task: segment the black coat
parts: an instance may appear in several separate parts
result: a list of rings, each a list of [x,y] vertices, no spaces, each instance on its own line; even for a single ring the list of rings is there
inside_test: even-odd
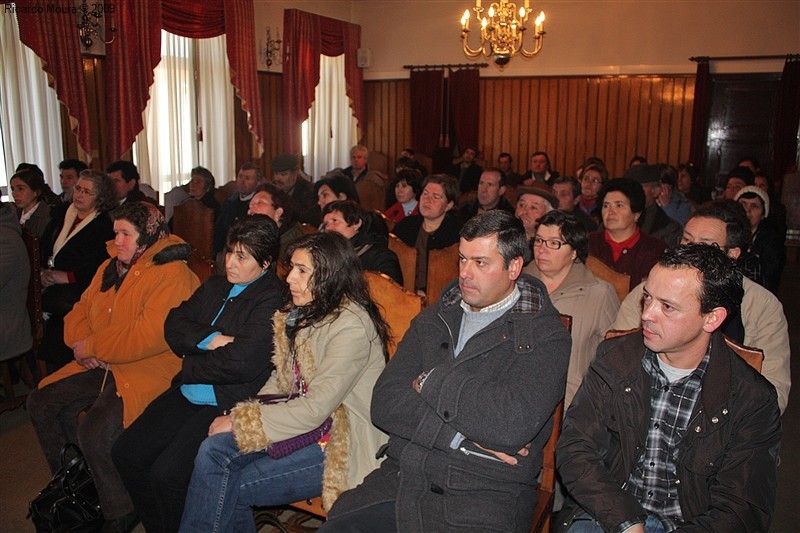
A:
[[[680,531],[768,531],[777,484],[776,462],[781,435],[780,415],[774,387],[727,347],[721,333],[712,336],[712,351],[700,393],[686,430],[678,446],[676,466],[679,485],[678,496],[684,524]],[[612,531],[624,522],[647,514],[634,495],[622,488],[635,466],[646,440],[650,419],[650,378],[641,363],[644,352],[642,333],[638,332],[603,343],[567,413],[557,451],[557,467],[565,486],[577,503],[598,520],[605,531]],[[567,530],[576,507],[567,504],[559,521]]]
[[[250,285],[236,297],[229,299],[215,324],[211,325],[233,285],[223,276],[215,276],[206,281],[191,297],[169,313],[164,326],[166,342],[176,354],[183,357],[182,370],[176,377],[174,383],[213,384],[219,407],[223,409],[230,408],[237,402],[251,397],[257,393],[267,380],[273,368],[272,362],[273,338],[272,316],[282,303],[282,284],[272,272],[268,272]],[[234,341],[215,350],[202,350],[196,345],[215,332],[235,337]]]
[[[214,254],[222,251],[225,246],[228,230],[237,220],[247,215],[249,207],[250,200],[242,201],[238,192],[236,192],[226,199],[223,203],[215,223],[214,232]]]
[[[386,238],[381,235],[368,230],[361,229],[352,239],[351,242],[355,249],[362,267],[366,271],[372,271],[385,274],[391,278],[400,285],[403,285],[403,280],[402,271],[396,254],[392,251],[388,249],[388,243]]]
[[[447,212],[439,228],[428,237],[428,250],[447,248],[460,240],[459,233],[463,222],[459,217],[451,212]],[[395,225],[393,233],[407,245],[414,247],[420,230],[424,220],[422,215],[412,215],[405,218]]]

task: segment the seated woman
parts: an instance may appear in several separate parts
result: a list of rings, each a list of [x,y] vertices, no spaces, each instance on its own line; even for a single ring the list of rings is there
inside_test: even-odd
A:
[[[774,294],[777,294],[786,260],[785,235],[774,222],[768,219],[770,211],[770,199],[767,193],[757,186],[745,186],[735,195],[735,200],[744,207],[749,222],[752,235],[752,240],[748,252],[758,257],[764,280],[764,286]]]
[[[385,274],[401,285],[403,284],[402,273],[398,259],[395,253],[388,249],[388,239],[379,232],[373,231],[373,218],[371,214],[364,211],[353,201],[336,201],[326,205],[322,212],[324,231],[337,233],[348,239],[355,250],[363,270],[377,272]]]
[[[443,174],[434,174],[424,180],[420,198],[419,214],[406,217],[394,227],[393,233],[407,244],[417,249],[417,276],[414,284],[417,292],[424,296],[427,283],[427,259],[429,250],[446,248],[460,241],[459,232],[463,223],[453,211],[458,195],[458,185],[454,177]]]
[[[49,316],[44,325],[44,335],[38,351],[38,357],[46,362],[50,373],[71,361],[74,357],[71,348],[64,343],[64,317],[79,299],[97,272],[101,263],[108,258],[106,242],[114,237],[112,223],[107,212],[119,204],[112,183],[106,174],[95,170],[85,170],[80,173],[78,181],[73,189],[72,202],[63,210],[55,210],[59,214],[54,217],[43,235],[41,246],[42,264],[48,267],[42,271],[42,308]]]
[[[559,312],[572,316],[572,344],[565,397],[565,410],[578,389],[600,343],[616,316],[620,303],[614,288],[610,284],[596,278],[586,267],[584,263],[588,255],[588,237],[584,225],[573,216],[559,211],[552,211],[541,217],[533,240],[534,260],[524,268],[525,272],[541,280],[545,285],[552,302]]]
[[[263,405],[256,400],[239,403],[229,415],[215,419],[197,455],[180,530],[204,532],[219,531],[255,532],[251,506],[279,505],[322,495],[324,507],[329,509],[340,493],[356,486],[378,463],[375,454],[386,441],[387,437],[371,424],[370,405],[373,386],[385,366],[387,326],[369,295],[364,276],[352,247],[339,235],[325,232],[308,235],[290,245],[291,270],[287,278],[292,300],[274,316],[275,351],[272,359],[276,369],[259,394],[293,394],[292,399],[282,403]],[[294,438],[319,428],[330,417],[334,418],[331,429],[322,439],[281,458],[272,458],[265,450],[270,444]]]
[[[641,184],[629,178],[617,178],[606,183],[598,195],[604,229],[589,234],[589,254],[597,258],[618,272],[630,275],[630,290],[638,285],[647,275],[667,246],[662,240],[646,235],[641,232],[637,224],[645,206],[645,196]]]
[[[239,220],[230,228],[227,239],[225,276],[214,276],[207,281],[186,301],[169,313],[164,326],[166,340],[174,352],[182,358],[182,368],[169,390],[153,401],[139,418],[120,437],[112,449],[112,457],[144,526],[149,533],[178,531],[196,452],[208,433],[208,425],[225,410],[256,394],[274,368],[271,362],[273,339],[271,316],[281,307],[283,285],[277,278],[272,267],[278,243],[278,231],[272,220],[263,215],[252,215]]]
[[[390,184],[388,190],[390,191],[387,203],[390,207],[385,211],[384,215],[389,219],[395,222],[399,222],[407,216],[419,214],[419,204],[418,199],[421,192],[421,174],[416,170],[407,168],[403,168],[396,173],[396,177]]]
[[[144,202],[127,202],[112,212],[115,235],[111,258],[104,262],[80,300],[65,318],[65,340],[74,352],[75,361],[43,379],[36,390],[28,396],[27,405],[34,428],[51,470],[55,472],[60,466],[59,450],[67,443],[79,443],[95,480],[104,518],[110,531],[128,531],[135,520],[134,506],[111,459],[111,448],[118,436],[134,422],[152,400],[165,391],[180,368],[180,360],[170,349],[164,337],[164,322],[169,311],[190,296],[200,283],[185,263],[192,249],[177,237],[169,235],[166,222],[157,207]],[[79,426],[77,415],[88,407],[88,411]],[[76,188],[76,197],[82,197],[78,187],[84,187],[82,178]]]
[[[260,186],[250,202],[248,211],[249,215],[258,214],[265,215],[271,218],[277,225],[279,237],[279,248],[278,257],[283,257],[288,245],[302,237],[304,233],[300,223],[295,220],[296,206],[290,195],[279,189],[273,183],[265,183]]]
[[[41,176],[33,170],[27,169],[16,172],[12,177],[9,183],[11,191],[17,210],[19,222],[29,233],[41,239],[51,218],[51,209],[44,197],[45,185]]]
[[[318,204],[321,210],[329,203],[338,200],[351,200],[359,203],[359,197],[354,185],[352,179],[348,177],[339,171],[332,171],[323,178],[314,183],[314,191],[318,198]]]

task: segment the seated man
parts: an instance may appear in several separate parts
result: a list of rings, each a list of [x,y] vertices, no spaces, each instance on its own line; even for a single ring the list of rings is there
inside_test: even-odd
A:
[[[626,172],[625,177],[637,181],[641,184],[645,197],[645,202],[639,226],[643,234],[660,239],[672,247],[679,242],[683,226],[673,219],[658,205],[657,200],[661,192],[661,179],[664,172],[669,173],[669,167],[665,165],[635,165]]]
[[[521,272],[526,243],[521,223],[508,213],[498,209],[472,218],[461,228],[459,277],[444,290],[440,299],[417,316],[376,384],[372,398],[372,423],[390,434],[384,462],[355,489],[341,494],[319,532],[500,531],[527,532],[531,526],[536,495],[536,476],[542,467],[542,449],[551,432],[554,408],[563,397],[571,341],[541,282]]]
[[[533,239],[540,218],[560,205],[558,199],[548,191],[546,186],[527,186],[518,188],[518,198],[515,212],[515,216],[522,221],[525,231],[527,240]],[[526,257],[526,262],[530,258]]]
[[[769,531],[777,483],[776,465],[782,431],[776,393],[768,381],[728,348],[719,329],[729,314],[739,307],[743,293],[741,273],[721,249],[703,244],[688,244],[666,251],[645,280],[641,331],[608,341],[600,345],[597,355],[568,411],[556,454],[558,471],[573,501],[562,510],[562,522],[572,532],[606,531],[636,533],[700,530],[727,531]]]
[[[140,190],[140,176],[137,167],[130,161],[119,160],[112,163],[106,168],[106,172],[111,179],[120,205],[126,202],[133,202],[144,201],[157,206],[158,202],[153,198]]]
[[[471,147],[467,147],[463,152],[460,160],[455,161],[452,167],[450,174],[454,176],[458,179],[459,189],[462,194],[477,190],[480,177],[484,168],[477,164],[476,159],[478,152],[477,148]]]
[[[296,207],[296,217],[302,223],[306,223],[316,227],[321,223],[320,209],[317,205],[317,198],[312,184],[300,175],[298,159],[294,154],[280,154],[272,158],[271,163],[273,182],[275,186],[290,196]]]
[[[242,165],[238,172],[236,180],[236,191],[223,202],[219,215],[215,221],[214,236],[214,252],[217,256],[218,265],[224,266],[224,260],[221,256],[229,228],[238,220],[247,214],[250,202],[259,186],[263,181],[263,175],[260,169],[253,163],[249,162]],[[219,270],[224,272],[224,267]]]
[[[762,374],[776,389],[781,413],[786,407],[791,384],[790,349],[788,327],[781,302],[765,288],[745,277],[743,281],[744,295],[736,311],[731,313],[721,330],[726,335],[748,346],[757,347],[763,350],[765,357],[762,368]],[[745,219],[731,215],[724,204],[706,204],[695,212],[686,224],[681,243],[701,243],[719,246],[732,260],[738,260],[746,244],[747,228]],[[641,304],[643,284],[639,284],[628,295],[622,303],[612,329],[629,330],[640,326]]]
[[[497,158],[497,167],[503,174],[506,184],[513,186],[517,186],[521,184],[523,180],[522,176],[513,170],[512,165],[513,162],[511,154],[507,152],[501,152]]]
[[[552,191],[554,195],[558,198],[558,210],[573,215],[583,226],[587,232],[597,231],[598,226],[594,219],[577,206],[581,201],[582,185],[576,178],[568,176],[560,176],[553,180]]]
[[[498,169],[491,168],[486,170],[481,174],[478,186],[477,198],[461,207],[460,211],[462,220],[466,221],[478,214],[494,209],[501,209],[513,213],[515,208],[504,196],[506,189],[506,183],[504,174]]]
[[[361,206],[368,211],[378,210],[382,211],[386,209],[385,201],[388,178],[382,173],[368,168],[369,149],[362,145],[355,145],[350,149],[351,161],[351,166],[344,169],[343,173],[352,180],[359,197]]]

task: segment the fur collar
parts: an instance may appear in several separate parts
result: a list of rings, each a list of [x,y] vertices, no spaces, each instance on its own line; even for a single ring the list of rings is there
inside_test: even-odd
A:
[[[176,261],[186,261],[192,253],[191,245],[184,243],[166,245],[152,256],[152,263],[157,266]],[[116,267],[117,258],[113,257],[109,262],[104,269],[100,292],[105,292],[120,281]],[[144,264],[150,262],[148,250],[135,265]]]

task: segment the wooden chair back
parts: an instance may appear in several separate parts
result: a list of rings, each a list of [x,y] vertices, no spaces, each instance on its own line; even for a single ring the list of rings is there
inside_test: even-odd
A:
[[[537,500],[534,510],[534,521],[531,529],[531,533],[548,532],[552,529],[551,520],[556,488],[556,462],[555,458],[556,446],[562,430],[564,407],[563,398],[554,409],[554,421],[550,436],[543,449],[543,463],[541,479],[537,493]],[[570,315],[561,314],[560,318],[567,331],[571,333],[572,319]]]
[[[391,328],[391,339],[387,348],[390,359],[394,354],[398,344],[408,329],[413,318],[417,316],[423,308],[423,298],[413,292],[407,291],[386,275],[375,272],[365,272],[365,276],[372,299],[377,305],[384,319]]]
[[[204,282],[216,273],[215,263],[210,259],[202,257],[198,254],[196,250],[193,251],[187,260],[187,265],[198,278],[201,284]]]
[[[761,374],[764,357],[764,353],[762,349],[747,346],[732,339],[725,335],[723,335],[725,341],[729,348],[742,358],[746,362],[757,371]],[[605,340],[610,339],[636,332],[642,328],[634,328],[629,330],[610,330],[605,333]]]
[[[191,198],[174,208],[173,223],[173,233],[182,238],[191,245],[194,251],[203,259],[213,259],[214,214],[214,210],[206,206],[199,200]]]
[[[428,266],[427,271],[426,298],[427,304],[435,302],[439,297],[444,287],[458,276],[459,268],[459,243],[456,243],[446,248],[428,251]]]
[[[624,300],[630,289],[630,276],[616,271],[595,257],[589,255],[585,263],[586,267],[591,271],[594,276],[610,284],[615,290],[620,302]]]
[[[301,223],[301,226],[300,224],[302,230],[305,235],[312,234],[317,232],[317,228],[312,225],[305,223]]]
[[[377,209],[372,212],[378,217],[379,217],[383,224],[385,225],[389,232],[393,231],[394,226],[396,224],[394,220],[387,218],[383,211],[379,209]]]
[[[214,197],[221,206],[226,199],[232,195],[236,190],[236,180],[233,180],[217,188],[214,193]]]
[[[404,282],[403,286],[407,291],[414,292],[415,286],[417,263],[417,250],[413,247],[409,246],[394,234],[390,233],[389,236],[388,248],[396,254],[399,262]]]

